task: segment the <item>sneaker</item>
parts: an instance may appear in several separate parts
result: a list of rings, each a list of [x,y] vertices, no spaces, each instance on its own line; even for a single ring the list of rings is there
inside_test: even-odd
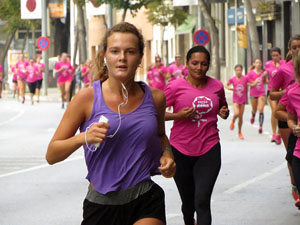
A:
[[[276,137],[276,144],[279,145],[281,144],[281,137],[282,136],[278,135]]]
[[[300,200],[298,199],[297,198],[295,205],[300,211]]]
[[[230,130],[233,130],[234,128],[234,121],[232,120],[230,124]]]
[[[258,131],[261,135],[263,131],[262,126],[260,126]]]
[[[23,97],[22,99],[22,103],[23,105],[25,101],[25,97]]]
[[[299,194],[296,186],[292,184],[292,189],[291,193],[295,201],[296,199],[296,201],[299,200]]]
[[[242,133],[238,133],[238,137],[242,140],[244,140],[244,137]]]
[[[250,122],[252,125],[255,121],[255,118],[253,117],[251,117]]]
[[[271,143],[275,143],[277,139],[276,140],[277,136],[276,135],[272,135],[271,142]]]

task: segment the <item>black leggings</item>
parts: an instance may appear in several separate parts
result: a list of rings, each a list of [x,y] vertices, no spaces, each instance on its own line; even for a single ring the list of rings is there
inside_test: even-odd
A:
[[[297,189],[300,190],[300,159],[298,157],[294,156],[293,155],[292,168],[292,169],[296,185]]]
[[[182,202],[182,211],[184,219],[185,225],[194,225],[194,214],[196,210],[197,216],[197,225],[210,225],[212,220],[211,215],[210,202],[213,189],[215,183],[221,167],[221,148],[218,142],[211,150],[205,154],[201,156],[196,157],[192,156],[188,156],[181,153],[173,147],[172,148],[176,164],[176,173],[174,177]]]

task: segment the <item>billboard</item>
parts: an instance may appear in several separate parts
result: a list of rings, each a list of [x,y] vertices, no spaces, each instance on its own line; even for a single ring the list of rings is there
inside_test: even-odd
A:
[[[42,5],[41,7],[42,2],[41,1],[43,0],[21,0],[20,4],[21,6],[21,19],[41,19],[42,17]]]
[[[66,0],[60,1],[62,0],[49,0],[48,2],[48,6],[51,18],[65,18],[66,16],[67,9]]]
[[[90,2],[86,2],[86,15],[91,16],[105,15],[106,13],[106,6],[107,5],[103,4],[99,6],[94,4],[93,1],[88,1]]]

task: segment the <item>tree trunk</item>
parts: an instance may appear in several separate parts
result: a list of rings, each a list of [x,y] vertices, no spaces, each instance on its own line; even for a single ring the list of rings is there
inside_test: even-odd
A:
[[[164,37],[165,27],[163,26],[161,26],[161,47],[160,45],[161,49],[161,56],[160,56],[162,61],[166,64],[163,65],[167,66],[167,64],[166,60],[164,56]]]
[[[68,52],[69,43],[70,31],[70,14],[68,11],[67,14],[66,22],[64,23],[61,22],[61,19],[54,19],[52,20],[53,30],[53,34],[55,42],[54,50],[54,54],[55,56],[59,55],[63,52]]]
[[[258,33],[256,25],[256,20],[252,10],[252,8],[250,0],[245,0],[244,3],[246,11],[247,16],[248,28],[250,39],[252,55],[252,61],[253,63],[255,59],[261,59],[259,47],[259,40]]]
[[[123,10],[122,18],[122,22],[124,22],[126,18],[126,16],[129,6],[130,3],[129,0],[128,0],[125,2],[125,6]]]
[[[0,53],[0,63],[3,67],[4,65],[5,59],[11,44],[11,43],[15,36],[15,34],[17,30],[16,29],[14,30],[9,34],[7,36],[4,47],[2,53],[1,55]]]
[[[26,29],[26,32],[24,36],[22,47],[21,51],[23,54],[26,46],[26,44],[29,34],[29,29]]]
[[[77,32],[78,36],[79,54],[79,62],[80,64],[84,63],[87,59],[86,41],[85,36],[86,38],[86,33],[84,17],[84,12],[83,7],[78,4],[77,5]]]
[[[219,46],[219,32],[217,27],[216,26],[215,21],[212,17],[210,12],[209,12],[207,4],[202,0],[199,0],[200,9],[203,14],[204,17],[206,22],[209,29],[210,36],[211,42],[211,51],[210,74],[214,76],[216,78],[220,80],[220,65]]]
[[[73,65],[77,64],[76,63],[76,59],[78,50],[78,29],[76,28],[75,38],[74,45],[74,52],[73,61]]]
[[[32,56],[35,60],[36,56],[36,41],[35,32],[35,28],[36,27],[32,26],[32,35],[33,49],[33,54]]]
[[[103,22],[106,28],[108,28],[107,21],[105,15],[102,15]]]

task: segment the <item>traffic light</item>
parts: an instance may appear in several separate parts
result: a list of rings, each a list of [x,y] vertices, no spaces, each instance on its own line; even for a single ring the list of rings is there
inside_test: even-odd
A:
[[[238,31],[238,39],[239,37],[238,43],[242,48],[247,49],[247,27],[244,25],[239,25],[241,26],[237,26],[236,30]]]

